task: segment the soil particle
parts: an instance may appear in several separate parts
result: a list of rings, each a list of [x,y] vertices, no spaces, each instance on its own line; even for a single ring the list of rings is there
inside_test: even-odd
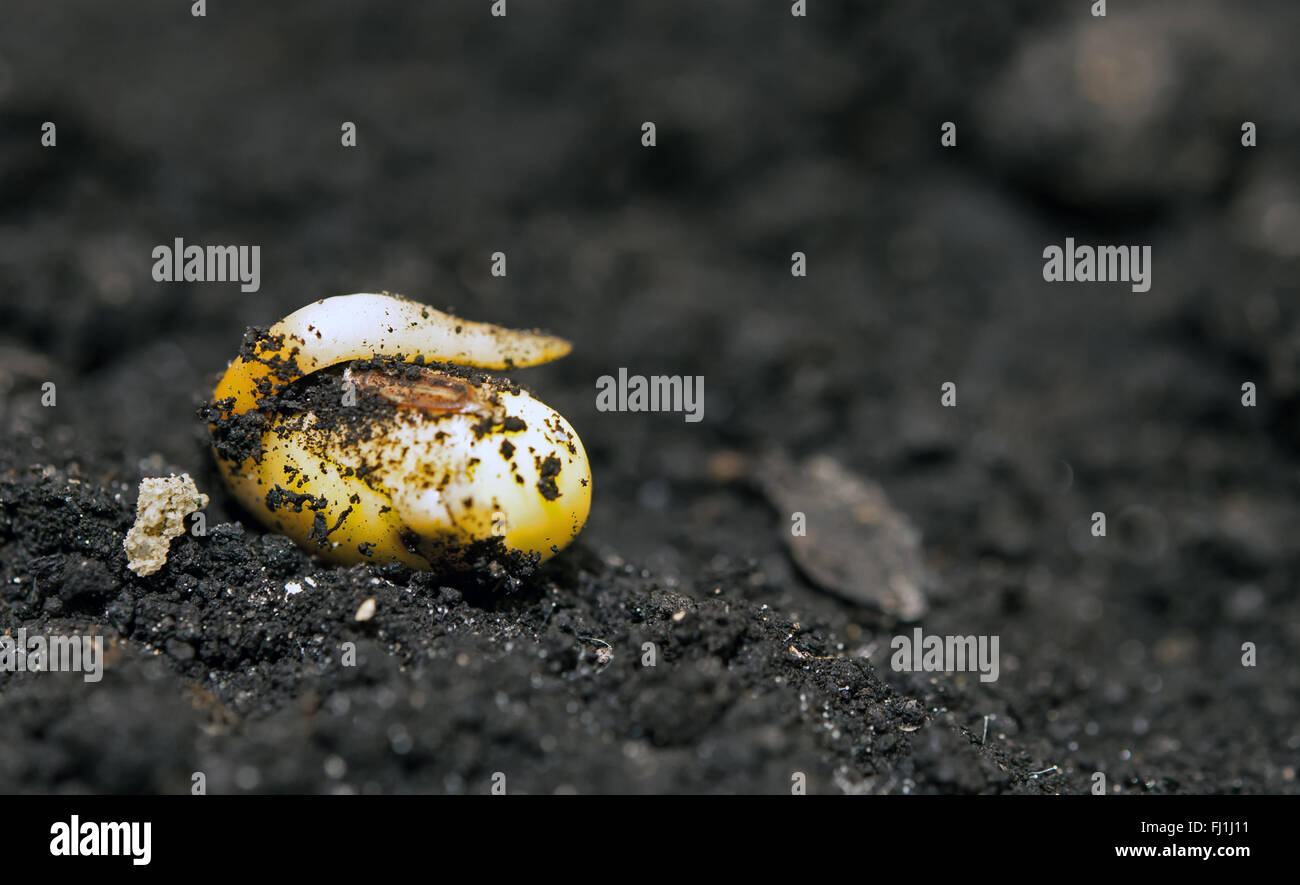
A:
[[[561,470],[562,465],[559,459],[553,455],[543,459],[536,459],[539,478],[537,486],[543,497],[552,501],[556,500],[560,495],[556,480]]]

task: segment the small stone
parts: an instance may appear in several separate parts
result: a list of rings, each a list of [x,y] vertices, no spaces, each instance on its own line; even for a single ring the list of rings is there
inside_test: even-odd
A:
[[[142,479],[138,498],[136,521],[127,534],[124,545],[128,558],[128,567],[139,576],[148,576],[160,570],[166,561],[171,540],[186,532],[185,520],[190,514],[200,510],[208,504],[208,496],[199,492],[189,474],[173,475],[165,478],[156,477]]]
[[[356,622],[365,622],[372,619],[376,611],[376,600],[373,598],[367,598],[359,607],[355,615]]]

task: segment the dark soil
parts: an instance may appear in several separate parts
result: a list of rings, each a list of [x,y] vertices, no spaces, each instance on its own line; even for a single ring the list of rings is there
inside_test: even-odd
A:
[[[1115,3],[1099,21],[1085,3],[810,0],[808,18],[791,18],[788,3],[512,2],[503,21],[484,2],[276,4],[223,0],[195,19],[185,3],[6,0],[0,57],[0,630],[105,635],[110,655],[102,683],[71,674],[0,674],[0,792],[187,792],[200,771],[210,792],[487,792],[499,771],[511,792],[788,792],[798,771],[811,792],[1087,792],[1097,771],[1122,792],[1296,792],[1300,534],[1300,101],[1300,7],[1288,1]],[[326,565],[240,512],[221,488],[198,409],[246,333],[323,296],[386,289],[475,320],[549,329],[575,343],[571,357],[512,376],[573,422],[592,457],[593,515],[577,543],[524,579]],[[927,633],[1000,636],[1001,675],[894,673],[889,639],[914,627],[817,584],[791,558],[789,488],[774,507],[756,465],[817,455],[878,484],[923,540]],[[188,472],[209,497],[207,536],[176,539],[164,570],[144,579],[127,570],[123,546],[141,477]],[[1041,250],[1064,241],[1152,246],[1152,288],[1043,282]],[[151,249],[181,236],[190,244],[260,244],[262,288],[153,281]],[[705,418],[596,410],[595,379],[619,371],[704,377]],[[853,531],[814,533],[808,543],[855,544]],[[958,147],[940,147],[940,124],[958,123]],[[357,148],[340,147],[342,121],[357,123]],[[791,252],[807,253],[808,277],[791,277]],[[1244,120],[1258,125],[1258,148],[1240,146]],[[57,123],[57,148],[39,145],[45,120]],[[943,382],[957,383],[957,407],[939,405]],[[490,275],[495,251],[508,254],[508,277]],[[657,122],[657,147],[640,145],[645,120]],[[1097,510],[1110,521],[1105,539],[1088,531]],[[1246,381],[1258,386],[1258,406],[1241,406]],[[56,383],[57,405],[40,404],[45,381]]]

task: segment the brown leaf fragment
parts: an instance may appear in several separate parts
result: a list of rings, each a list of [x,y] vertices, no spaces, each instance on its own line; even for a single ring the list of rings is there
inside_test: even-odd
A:
[[[924,588],[927,582],[922,556],[920,533],[903,514],[892,506],[880,484],[850,472],[829,456],[816,456],[799,465],[781,453],[763,458],[756,478],[762,491],[776,509],[787,516],[780,529],[794,561],[807,578],[822,589],[857,603],[865,604],[903,621],[918,620],[927,610]],[[792,533],[793,514],[804,513],[805,535]]]

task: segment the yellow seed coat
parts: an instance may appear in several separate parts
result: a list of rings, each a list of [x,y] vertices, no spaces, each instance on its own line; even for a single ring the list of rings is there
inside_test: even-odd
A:
[[[590,507],[590,470],[581,440],[563,417],[531,395],[494,380],[466,382],[479,397],[492,397],[492,415],[393,405],[381,407],[362,435],[312,413],[269,414],[259,459],[217,459],[228,486],[242,505],[271,527],[328,558],[342,562],[401,562],[420,570],[455,561],[469,544],[501,537],[506,550],[548,558],[573,540],[585,523]],[[237,419],[300,377],[340,363],[386,356],[496,369],[538,364],[567,354],[570,345],[560,338],[460,320],[419,304],[389,295],[359,294],[328,299],[300,309],[271,328],[248,355],[233,362],[213,393],[219,420]]]

